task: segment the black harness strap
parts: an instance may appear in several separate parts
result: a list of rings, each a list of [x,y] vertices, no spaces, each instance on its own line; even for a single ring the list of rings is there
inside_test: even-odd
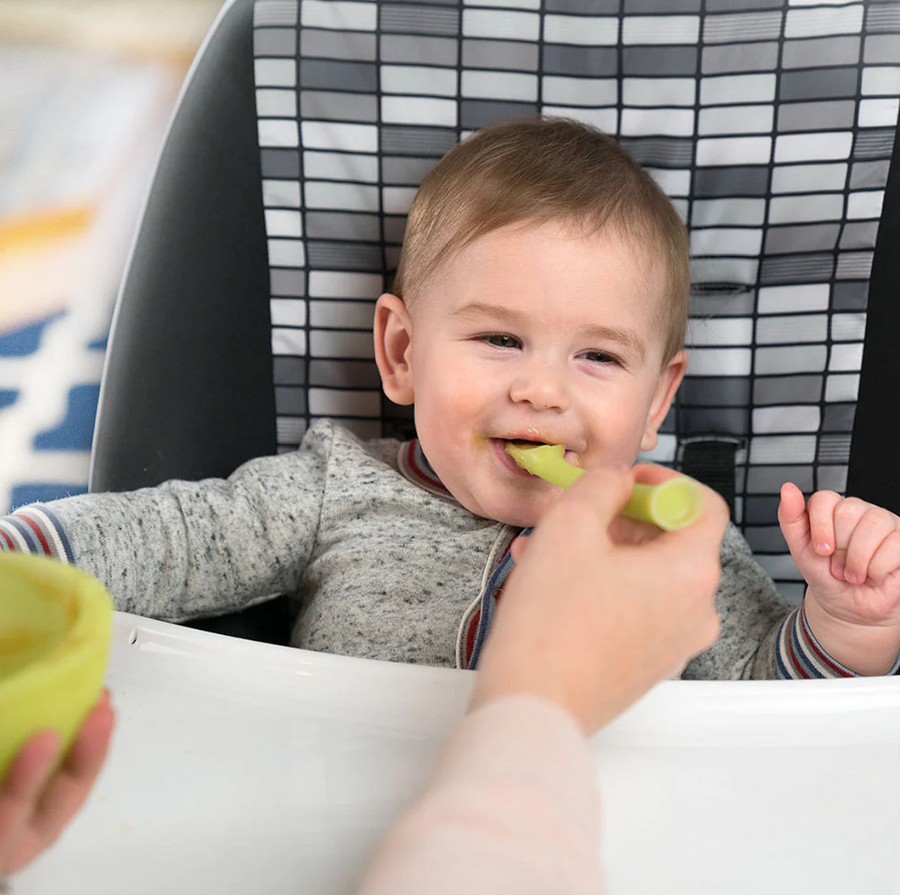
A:
[[[697,480],[718,492],[727,501],[733,519],[734,517],[736,490],[735,481],[736,453],[740,443],[738,439],[720,440],[713,437],[709,439],[691,439],[682,444],[679,467],[681,472]]]

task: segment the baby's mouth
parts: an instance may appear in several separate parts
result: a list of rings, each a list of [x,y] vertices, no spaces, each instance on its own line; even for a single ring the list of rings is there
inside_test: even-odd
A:
[[[550,444],[559,444],[559,442],[554,442],[516,438],[512,439],[506,439],[498,438],[493,440],[497,442],[506,458],[515,465],[515,463],[506,451],[506,445],[509,444],[524,448],[529,448],[538,447]],[[572,465],[580,467],[579,454],[567,447],[564,452],[564,459]]]

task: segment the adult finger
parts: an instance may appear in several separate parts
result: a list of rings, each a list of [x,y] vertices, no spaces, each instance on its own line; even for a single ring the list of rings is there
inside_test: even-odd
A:
[[[668,480],[668,479],[682,477],[682,474],[670,468],[656,464],[646,463],[643,463],[634,465],[633,470],[635,481],[648,484],[658,484]]]
[[[660,540],[660,547],[674,551],[682,550],[689,551],[702,544],[714,547],[717,555],[727,525],[730,518],[730,510],[725,500],[719,493],[700,482],[695,482],[703,494],[703,506],[701,514],[695,522],[688,526],[672,531],[664,532]]]
[[[711,536],[710,532],[719,528],[719,541],[729,518],[729,510],[721,495],[694,479],[690,479],[703,493],[704,508],[700,515],[700,528],[696,528],[697,522],[688,527],[693,530],[689,540],[698,537],[704,539]],[[661,537],[665,532],[652,523],[619,516],[612,524],[610,531],[613,541],[618,544],[627,544],[635,546],[651,542]],[[636,483],[658,485],[672,479],[689,478],[669,468],[653,464],[638,464],[633,467],[633,475]]]
[[[632,470],[609,467],[594,467],[581,476],[548,510],[536,532],[558,529],[560,536],[567,537],[578,531],[599,529],[606,533],[610,524],[627,502],[633,490],[634,480]]]
[[[10,853],[14,846],[21,831],[29,822],[41,791],[51,771],[53,762],[59,752],[59,737],[54,731],[44,731],[34,736],[27,742],[11,765],[0,789],[0,875],[13,872],[14,868],[8,865]]]
[[[528,545],[530,535],[521,534],[514,539],[510,545],[510,551],[514,562],[518,563],[521,559]]]
[[[111,705],[108,691],[104,691],[103,695],[84,723],[58,771],[49,781],[40,798],[32,823],[36,835],[46,846],[54,842],[64,828],[81,807],[102,767],[108,751],[114,724],[114,713]]]
[[[700,482],[670,468],[653,464],[637,464],[633,469],[633,473],[636,484],[658,486],[670,481],[679,479],[688,481],[702,489],[707,488]],[[633,523],[651,533],[649,536],[634,538],[636,542],[655,539],[664,530],[649,522]],[[710,495],[716,492],[709,491]]]
[[[704,499],[704,508],[700,518],[705,520],[714,527],[726,525],[730,514],[727,504],[724,499],[719,493],[695,479],[690,479],[701,489]],[[690,478],[672,469],[655,464],[636,464],[633,468],[633,474],[636,482],[651,484],[659,484],[674,478]]]
[[[691,611],[700,615],[690,616],[697,640],[695,653],[709,646],[719,636],[720,622],[715,609],[715,596],[721,575],[720,553],[723,537],[730,518],[729,507],[722,496],[708,486],[702,486],[704,502],[701,517],[690,526],[672,531],[662,532],[660,537],[645,549],[644,558],[650,562],[653,552],[657,552],[656,559],[668,572],[670,582],[677,583],[672,591],[698,598]],[[685,610],[691,606],[689,598],[685,604]]]
[[[29,798],[39,791],[48,773],[59,749],[59,737],[54,731],[42,731],[31,737],[22,748],[9,768],[0,790],[0,799],[18,802]]]

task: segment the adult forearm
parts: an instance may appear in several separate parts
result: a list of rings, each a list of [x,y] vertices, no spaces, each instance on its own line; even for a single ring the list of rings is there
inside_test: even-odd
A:
[[[575,721],[555,705],[535,697],[519,696],[494,700],[471,713],[452,734],[427,789],[387,837],[376,855],[358,895],[455,895],[462,890],[471,895],[546,895],[557,892],[597,895],[602,889],[599,862],[599,807],[593,763],[585,741]]]

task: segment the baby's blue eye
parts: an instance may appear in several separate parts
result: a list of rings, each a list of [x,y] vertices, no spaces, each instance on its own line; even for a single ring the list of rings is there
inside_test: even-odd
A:
[[[507,334],[491,334],[483,337],[487,343],[496,347],[507,349],[514,349],[520,347],[519,340],[512,336]]]

